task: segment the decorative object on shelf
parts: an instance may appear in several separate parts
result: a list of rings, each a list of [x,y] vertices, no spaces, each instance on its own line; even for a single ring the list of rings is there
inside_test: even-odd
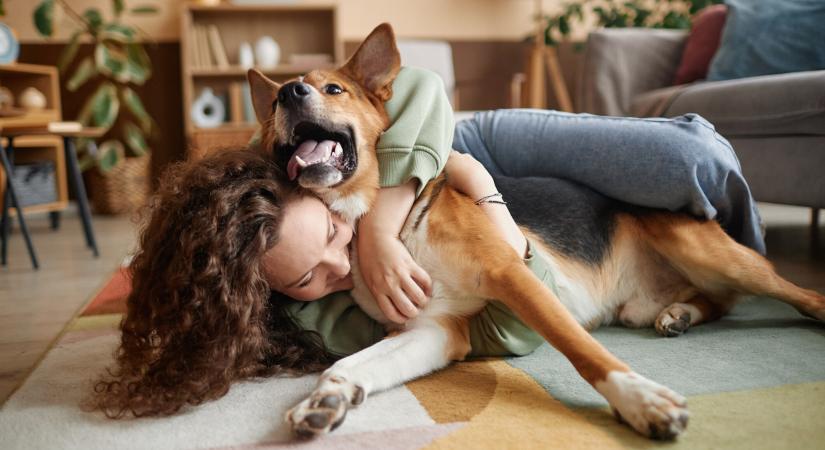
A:
[[[37,89],[33,87],[28,87],[22,91],[18,98],[18,105],[26,110],[35,111],[45,109],[47,105],[47,100],[45,95]]]
[[[7,87],[0,86],[0,110],[7,110],[14,107],[14,97],[12,93]]]
[[[192,104],[192,120],[195,125],[202,128],[213,128],[222,124],[226,117],[224,104],[220,97],[216,96],[211,88],[204,88],[200,95]]]
[[[279,44],[270,36],[263,36],[256,42],[255,49],[255,58],[259,67],[263,69],[275,69],[280,61],[280,55],[281,53]]]
[[[2,22],[0,22],[0,64],[9,64],[15,62],[19,54],[19,44],[16,38],[14,31]]]
[[[64,22],[74,25],[73,32],[57,63],[68,90],[74,92],[82,88],[84,92],[90,92],[76,119],[84,125],[106,129],[98,148],[92,145],[88,139],[78,139],[77,144],[81,170],[91,169],[103,177],[111,175],[114,183],[128,183],[129,179],[114,175],[113,169],[133,158],[141,158],[148,161],[150,148],[147,139],[156,131],[157,125],[147,111],[134,87],[143,85],[152,76],[152,64],[141,40],[150,38],[138,29],[122,21],[123,13],[128,11],[131,15],[145,15],[157,13],[158,9],[150,4],[130,6],[127,0],[111,0],[111,17],[106,18],[98,6],[90,6],[80,14],[72,8],[67,0],[41,0],[34,10],[33,19],[37,31],[44,37],[53,37],[59,16],[65,17]],[[93,54],[78,51],[82,43],[93,46]],[[146,185],[126,188],[145,193]],[[143,182],[148,178],[144,173]]]
[[[253,50],[251,44],[248,42],[242,42],[239,47],[239,64],[243,69],[247,70],[254,67],[255,63]]]

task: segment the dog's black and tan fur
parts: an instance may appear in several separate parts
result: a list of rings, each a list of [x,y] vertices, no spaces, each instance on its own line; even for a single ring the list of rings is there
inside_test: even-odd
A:
[[[492,224],[473,202],[445,184],[442,176],[429,184],[416,202],[400,236],[412,255],[434,280],[433,299],[420,315],[379,343],[336,363],[322,375],[315,391],[286,415],[298,435],[313,436],[331,431],[342,422],[348,408],[362,402],[367,395],[394,386],[464,358],[470,350],[467,319],[484,307],[487,298],[500,300],[567,357],[584,378],[605,397],[619,416],[640,433],[653,438],[674,438],[686,428],[688,416],[684,397],[639,375],[604,349],[586,330],[614,321],[635,327],[652,326],[665,337],[679,335],[689,327],[723,316],[741,295],[767,295],[789,303],[807,315],[825,321],[825,296],[800,288],[779,277],[764,258],[728,237],[717,223],[680,214],[636,208],[615,202],[574,183],[551,179],[496,180],[514,213],[539,252],[548,260],[558,286],[558,297],[532,274],[514,250],[497,236]],[[388,123],[382,104],[391,97],[391,84],[400,67],[392,29],[383,24],[374,30],[346,65],[335,71],[313,71],[283,87],[252,70],[249,75],[256,111],[262,126],[261,148],[285,165],[302,139],[332,138],[340,142],[345,154],[303,169],[296,181],[315,191],[337,212],[354,221],[368,210],[378,190],[375,144]],[[361,307],[378,320],[386,322],[359,276],[353,259],[356,288],[352,292]]]

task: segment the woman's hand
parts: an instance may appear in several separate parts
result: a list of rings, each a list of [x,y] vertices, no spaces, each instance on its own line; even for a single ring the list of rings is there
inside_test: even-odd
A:
[[[466,195],[475,201],[491,195],[498,192],[492,177],[483,165],[468,154],[463,154],[453,151],[450,156],[444,170],[447,175],[447,182],[456,190]],[[482,202],[478,205],[495,226],[501,238],[508,242],[520,256],[524,257],[527,252],[527,241],[520,229],[515,222],[505,204],[497,203],[505,200],[500,197],[494,197],[492,202]]]
[[[383,314],[392,322],[403,323],[418,315],[418,309],[426,305],[431,294],[431,281],[429,276],[413,259],[406,248],[397,236],[387,233],[375,233],[359,232],[357,240],[359,264],[362,276]]]
[[[392,322],[403,323],[418,315],[418,309],[426,305],[431,294],[431,278],[413,259],[399,238],[399,234],[415,199],[417,181],[411,181],[404,185],[381,189],[370,212],[360,220],[357,237],[358,260],[361,274],[383,314]]]

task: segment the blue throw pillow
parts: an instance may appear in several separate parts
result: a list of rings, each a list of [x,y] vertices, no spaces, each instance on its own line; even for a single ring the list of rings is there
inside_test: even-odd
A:
[[[825,0],[727,0],[728,13],[719,48],[711,62],[707,79],[712,80],[734,79],[753,76],[813,70],[825,69]]]

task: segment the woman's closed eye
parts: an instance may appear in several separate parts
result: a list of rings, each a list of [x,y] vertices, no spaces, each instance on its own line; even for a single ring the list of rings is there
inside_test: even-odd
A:
[[[329,215],[328,227],[329,231],[328,238],[328,244],[334,241],[338,233],[338,227],[335,223]],[[313,277],[314,269],[305,276],[304,280],[297,285],[298,288],[304,288],[308,286],[312,283]]]

